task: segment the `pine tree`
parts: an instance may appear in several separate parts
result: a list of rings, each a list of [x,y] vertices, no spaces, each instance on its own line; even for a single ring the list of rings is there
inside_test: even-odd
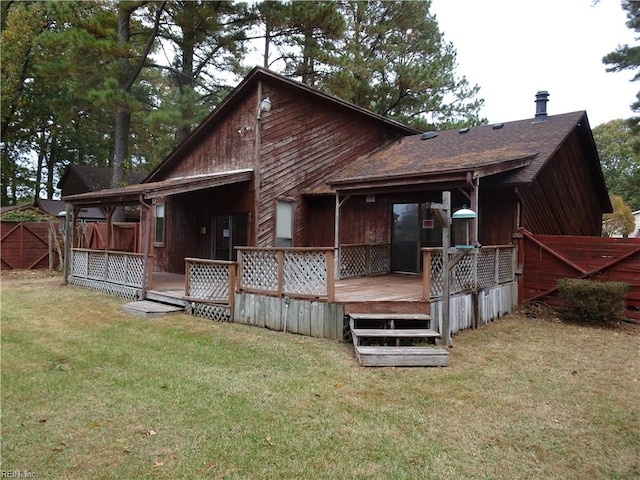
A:
[[[331,93],[380,114],[422,129],[435,126],[471,125],[484,122],[478,115],[484,101],[475,98],[479,90],[479,86],[470,86],[466,78],[455,76],[456,53],[452,44],[445,41],[435,18],[430,12],[430,1],[414,2],[373,0],[369,1],[347,1],[342,4],[342,12],[346,20],[347,28],[345,38],[337,47],[341,54],[332,71],[324,80],[322,86]]]

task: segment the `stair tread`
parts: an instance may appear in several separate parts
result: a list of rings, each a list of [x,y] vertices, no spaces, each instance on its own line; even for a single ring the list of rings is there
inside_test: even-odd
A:
[[[370,354],[391,355],[448,355],[449,353],[445,348],[434,346],[429,347],[419,346],[355,346],[356,349],[359,354],[372,355]]]
[[[417,337],[428,338],[439,338],[441,334],[431,329],[365,329],[357,328],[352,330],[353,334],[360,337],[402,337],[413,338]]]
[[[418,313],[414,314],[398,313],[352,313],[348,315],[355,320],[429,320],[431,319],[430,315]]]

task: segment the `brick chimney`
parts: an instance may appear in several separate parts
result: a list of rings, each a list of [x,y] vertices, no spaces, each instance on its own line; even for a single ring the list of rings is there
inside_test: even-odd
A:
[[[549,95],[549,91],[538,91],[536,94],[536,101],[535,99],[536,106],[536,110],[535,117],[532,123],[540,123],[546,121],[548,117],[547,112],[547,104]]]

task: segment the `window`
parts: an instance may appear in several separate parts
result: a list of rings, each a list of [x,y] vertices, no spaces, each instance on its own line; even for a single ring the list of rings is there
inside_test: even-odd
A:
[[[165,239],[164,230],[165,211],[164,204],[155,204],[155,226],[154,243],[159,244],[164,244]]]
[[[276,247],[289,247],[293,246],[293,202],[287,201],[277,201],[276,222]]]

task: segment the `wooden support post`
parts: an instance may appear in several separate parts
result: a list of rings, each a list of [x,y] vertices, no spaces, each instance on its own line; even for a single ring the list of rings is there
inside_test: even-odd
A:
[[[75,221],[72,225],[72,218],[74,210],[72,205],[67,203],[66,206],[65,222],[64,243],[63,275],[63,283],[68,285],[68,280],[70,273],[72,249],[72,229],[75,228]]]
[[[140,298],[142,300],[146,298],[147,291],[150,289],[150,283],[149,279],[152,273],[152,269],[149,268],[150,249],[151,237],[151,206],[145,203],[141,197],[140,199],[140,212],[144,219],[144,241],[143,274]]]
[[[335,298],[335,278],[334,265],[335,267],[334,251],[328,251],[327,254],[327,298],[329,302],[333,302]]]
[[[281,248],[277,252],[277,278],[278,276],[277,285],[277,293],[278,297],[282,297],[284,293],[284,252]]]
[[[107,228],[105,244],[105,250],[108,251],[111,249],[112,231],[112,222],[113,216],[116,210],[115,207],[110,206],[106,208],[107,218]]]
[[[431,294],[431,252],[423,248],[423,290],[422,299],[429,301]]]
[[[441,336],[443,344],[448,347],[451,343],[450,326],[450,282],[449,259],[450,230],[451,220],[451,201],[450,192],[444,190],[443,195],[443,210],[442,215],[444,223],[442,231],[443,255],[443,295],[442,314],[443,316]]]

